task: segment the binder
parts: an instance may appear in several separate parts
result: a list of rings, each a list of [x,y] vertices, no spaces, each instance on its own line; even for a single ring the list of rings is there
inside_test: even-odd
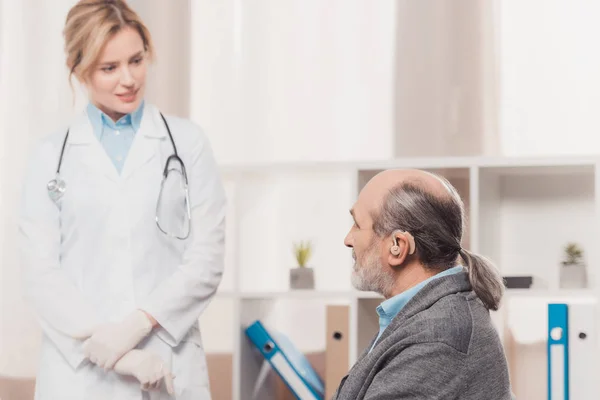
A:
[[[598,341],[597,330],[597,308],[595,302],[588,302],[586,303],[573,303],[568,305],[569,368],[569,394],[571,399],[576,400],[596,400],[600,398],[600,392],[598,389],[598,352],[597,345]]]
[[[322,380],[316,373],[304,355],[298,351],[288,339],[283,335],[276,333],[271,334],[263,325],[258,319],[245,329],[246,335],[266,360],[281,378],[298,400],[324,400],[324,385]]]
[[[325,364],[325,381],[326,399],[331,399],[335,393],[343,377],[348,373],[349,367],[349,306],[345,305],[328,305],[326,309],[326,341]]]
[[[548,342],[547,346],[548,368],[548,400],[569,400],[569,341],[568,318],[568,308],[567,304],[551,304],[548,304]]]
[[[255,399],[266,400],[270,399],[273,400],[296,400],[297,398],[290,390],[287,385],[268,364],[265,360],[270,373],[264,381],[263,387],[265,386],[262,391],[256,393]],[[325,351],[315,351],[307,353],[303,352],[309,362],[319,376],[325,376]],[[265,396],[265,391],[267,391],[269,395],[274,394],[270,397]],[[325,382],[325,388],[327,386]],[[327,396],[325,399],[329,399]]]

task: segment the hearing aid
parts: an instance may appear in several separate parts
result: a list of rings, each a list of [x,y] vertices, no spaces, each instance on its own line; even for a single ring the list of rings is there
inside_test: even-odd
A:
[[[396,232],[395,230],[392,236],[393,238],[393,244],[391,248],[390,249],[391,254],[397,257],[400,253],[400,248],[398,244],[397,237],[395,237],[399,234],[402,234],[406,237],[409,244],[409,250],[408,254],[412,255],[414,253],[415,249],[415,243],[414,238],[409,232],[397,230]]]

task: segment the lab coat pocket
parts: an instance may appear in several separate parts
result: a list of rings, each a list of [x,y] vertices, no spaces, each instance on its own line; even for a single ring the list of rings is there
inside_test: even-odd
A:
[[[203,346],[191,337],[189,339],[183,340],[173,354],[173,372],[175,376],[174,382],[176,395],[177,400],[211,400],[210,393],[206,357]]]

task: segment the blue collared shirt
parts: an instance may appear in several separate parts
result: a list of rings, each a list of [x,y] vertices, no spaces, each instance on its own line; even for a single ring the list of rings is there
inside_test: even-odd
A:
[[[371,348],[371,351],[384,331],[389,325],[393,319],[404,307],[426,284],[435,279],[464,271],[464,266],[458,266],[446,270],[433,276],[413,287],[397,295],[382,302],[377,308],[377,312],[379,316],[379,322],[380,328],[379,333]]]
[[[94,133],[100,142],[119,173],[122,171],[125,161],[134,139],[136,133],[140,126],[143,114],[144,106],[144,101],[133,113],[123,116],[116,122],[90,102],[87,107],[87,113],[93,128]]]

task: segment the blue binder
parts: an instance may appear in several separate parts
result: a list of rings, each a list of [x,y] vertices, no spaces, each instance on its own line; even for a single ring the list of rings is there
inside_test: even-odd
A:
[[[283,335],[276,333],[270,334],[260,321],[254,321],[245,331],[246,335],[285,383],[298,400],[324,400],[324,384],[322,380],[314,370],[303,354],[297,350],[289,340]]]
[[[568,304],[548,304],[548,340],[547,344],[548,370],[548,400],[569,400],[569,342],[568,319]]]

